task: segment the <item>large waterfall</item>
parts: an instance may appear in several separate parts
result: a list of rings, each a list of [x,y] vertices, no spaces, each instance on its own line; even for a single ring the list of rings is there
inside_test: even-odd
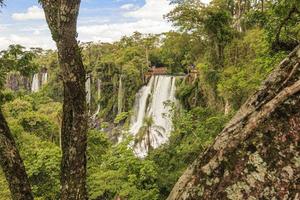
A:
[[[134,107],[134,113],[129,131],[135,138],[134,150],[137,156],[141,157],[145,157],[150,148],[156,148],[163,144],[167,142],[172,128],[172,121],[170,117],[170,107],[165,104],[168,102],[175,102],[175,88],[176,77],[170,76],[161,75],[159,76],[152,76],[148,84],[140,89],[137,95],[136,100]]]

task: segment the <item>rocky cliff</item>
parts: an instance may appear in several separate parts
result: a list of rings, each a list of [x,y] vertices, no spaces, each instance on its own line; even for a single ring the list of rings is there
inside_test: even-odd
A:
[[[260,90],[251,96],[225,128],[218,136],[210,147],[203,153],[198,158],[185,172],[177,182],[167,200],[218,199],[300,199],[300,148],[299,144],[300,140],[300,47],[297,47],[286,59],[282,61],[263,84]]]

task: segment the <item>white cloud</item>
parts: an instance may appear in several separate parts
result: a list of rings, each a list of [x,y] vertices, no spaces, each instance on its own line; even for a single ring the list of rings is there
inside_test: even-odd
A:
[[[125,3],[121,13],[124,16],[116,21],[109,17],[105,18],[101,16],[79,16],[78,26],[79,40],[84,42],[91,41],[113,42],[118,40],[123,36],[127,35],[127,36],[131,35],[134,31],[138,31],[142,33],[151,33],[156,34],[169,31],[173,28],[167,21],[163,19],[163,15],[167,14],[172,8],[169,4],[169,0],[146,0],[145,4],[140,7],[133,7],[135,4],[125,6]],[[0,29],[2,33],[0,37],[0,49],[5,49],[10,44],[20,44],[27,47],[55,48],[55,44],[52,40],[50,33],[45,20],[37,22],[25,22],[26,24],[24,28],[24,22],[15,22],[11,27],[0,23]],[[13,13],[12,18],[16,20],[23,20],[44,19],[44,14],[42,9],[36,6],[32,6],[24,13]]]
[[[134,33],[136,31],[143,33],[151,33],[156,34],[169,31],[171,28],[170,24],[169,24],[165,22],[157,21],[149,19],[141,19],[141,20],[134,22],[121,23],[105,24],[100,25],[80,26],[78,29],[79,34],[80,38],[84,40],[84,41],[89,40],[91,37],[95,40],[100,40],[106,42],[110,42],[118,40],[123,36],[126,35],[130,35]]]
[[[163,16],[172,10],[172,6],[170,6],[168,0],[146,0],[145,5],[141,7],[134,10],[130,10],[135,4],[126,4],[122,5],[128,9],[124,14],[124,16],[127,21],[116,23],[95,24],[89,25],[79,26],[78,29],[80,39],[84,41],[95,40],[100,40],[104,42],[112,42],[118,40],[123,36],[132,34],[136,31],[146,34],[148,33],[157,34],[169,31],[172,28],[170,24],[163,19]]]
[[[133,4],[132,4],[125,4],[120,7],[122,10],[134,10],[139,8],[135,5]]]
[[[42,9],[37,6],[32,6],[27,9],[27,12],[23,13],[14,13],[12,14],[12,18],[15,20],[21,21],[30,20],[36,20],[45,19],[44,13]]]
[[[10,42],[6,37],[0,37],[0,50],[7,48],[11,43]]]
[[[41,47],[45,49],[49,49],[49,48],[53,49],[55,46],[51,39],[52,38],[48,35],[39,35],[34,37],[34,40],[31,35],[22,36],[15,34],[11,34],[5,37],[0,37],[0,49],[6,49],[9,45],[14,44],[19,44],[26,47]]]
[[[137,19],[146,19],[159,20],[163,20],[163,16],[172,10],[172,6],[171,6],[169,1],[167,0],[146,0],[146,2],[144,6],[137,10],[126,13],[125,12],[125,16],[129,17],[133,17]]]

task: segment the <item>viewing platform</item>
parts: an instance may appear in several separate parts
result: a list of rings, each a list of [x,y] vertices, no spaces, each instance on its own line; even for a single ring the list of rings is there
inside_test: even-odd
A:
[[[167,68],[168,67],[156,67],[154,66],[148,70],[144,75],[146,80],[149,80],[151,76],[160,75],[164,75],[181,76],[187,76],[193,78],[197,78],[199,73],[198,70],[194,69],[189,70],[188,73],[170,73]]]
[[[164,75],[168,74],[168,71],[166,67],[162,67],[156,68],[158,67],[152,67],[152,68],[148,70],[149,71],[145,73],[145,76],[148,77],[154,75]]]

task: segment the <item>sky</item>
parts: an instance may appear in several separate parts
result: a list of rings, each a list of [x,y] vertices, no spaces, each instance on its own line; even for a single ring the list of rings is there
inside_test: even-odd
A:
[[[173,9],[168,0],[82,0],[78,22],[78,39],[82,42],[94,41],[111,42],[119,40],[122,36],[131,35],[134,31],[138,31],[142,33],[152,33],[156,34],[169,31],[173,27],[162,17]],[[41,47],[45,49],[56,48],[53,42],[47,25],[45,19],[43,11],[38,3],[38,0],[5,0],[6,6],[1,9],[0,18],[0,50],[6,49],[11,44],[20,44],[26,47]],[[210,0],[203,0],[204,4]]]

